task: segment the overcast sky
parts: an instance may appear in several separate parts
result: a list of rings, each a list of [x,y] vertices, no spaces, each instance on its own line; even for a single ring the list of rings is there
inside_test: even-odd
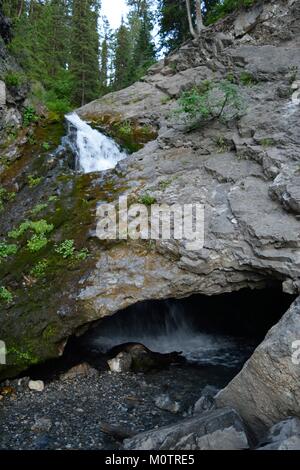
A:
[[[102,0],[102,7],[101,14],[107,16],[108,19],[110,23],[110,26],[114,29],[120,26],[122,16],[126,17],[127,10],[126,1],[124,0]]]

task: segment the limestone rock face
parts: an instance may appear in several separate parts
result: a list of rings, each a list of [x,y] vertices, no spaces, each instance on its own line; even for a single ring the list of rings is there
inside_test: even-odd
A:
[[[5,106],[6,102],[6,89],[5,82],[1,81],[0,82],[0,106]]]
[[[267,435],[263,440],[257,450],[300,450],[300,419],[293,417],[291,417],[274,425],[269,431]]]
[[[236,412],[228,407],[220,410],[209,411],[199,416],[184,420],[174,425],[168,426],[139,434],[130,439],[124,441],[124,448],[127,450],[228,450],[239,450],[249,448],[248,438],[242,421]]]
[[[289,416],[292,411],[295,416],[300,416],[300,360],[297,354],[297,340],[299,352],[300,326],[300,298],[298,298],[277,325],[272,328],[263,342],[256,350],[237,377],[235,377],[229,385],[217,395],[216,400],[218,406],[233,406],[240,414],[260,439],[268,428],[279,421]]]

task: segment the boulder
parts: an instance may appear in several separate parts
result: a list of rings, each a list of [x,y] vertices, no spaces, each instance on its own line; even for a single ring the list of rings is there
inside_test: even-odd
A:
[[[124,343],[113,348],[107,353],[109,357],[113,357],[117,355],[114,359],[108,361],[110,368],[112,364],[116,364],[115,359],[119,360],[127,357],[131,357],[130,366],[128,361],[125,361],[127,365],[124,364],[125,368],[129,367],[129,370],[136,372],[145,372],[154,369],[161,369],[175,363],[180,363],[185,362],[185,358],[181,356],[181,352],[173,352],[164,354],[152,351],[141,343]],[[122,356],[119,356],[121,352]]]
[[[249,448],[249,443],[246,431],[243,422],[235,410],[227,408],[207,412],[199,416],[183,420],[173,425],[156,429],[139,434],[132,438],[124,441],[124,449],[129,450],[176,450],[180,451],[185,450],[232,450],[245,449]]]
[[[65,373],[61,375],[61,380],[65,381],[67,380],[71,380],[78,377],[86,377],[91,373],[97,373],[97,371],[90,366],[90,365],[86,363],[82,363],[80,364],[75,366],[70,369]]]
[[[300,389],[299,385],[300,377],[299,343],[300,337],[300,297],[298,297],[289,310],[283,317],[278,324],[273,327],[248,361],[242,370],[229,384],[226,388],[220,391],[216,398],[217,406],[234,406],[258,438],[262,438],[268,428],[284,418],[290,416],[292,410],[294,415],[300,417]]]
[[[300,419],[296,417],[291,417],[287,419],[276,424],[272,426],[264,440],[258,446],[257,450],[300,450]]]

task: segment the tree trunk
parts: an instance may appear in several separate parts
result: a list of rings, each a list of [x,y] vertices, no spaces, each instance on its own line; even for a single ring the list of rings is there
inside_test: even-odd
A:
[[[191,9],[190,0],[186,0],[186,5],[188,18],[190,31],[192,36],[196,39],[197,37],[197,35],[194,28],[192,18]]]
[[[203,20],[201,6],[201,0],[196,0],[196,7],[195,5],[196,11],[196,19],[197,29],[198,37],[201,33],[201,32],[205,27],[203,23]]]

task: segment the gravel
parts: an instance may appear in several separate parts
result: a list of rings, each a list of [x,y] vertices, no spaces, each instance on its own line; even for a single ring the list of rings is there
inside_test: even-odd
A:
[[[113,450],[121,447],[121,443],[100,430],[102,422],[121,427],[135,433],[174,423],[188,415],[192,406],[198,399],[204,386],[208,384],[223,386],[229,381],[233,373],[223,369],[185,365],[172,367],[167,370],[145,374],[101,372],[92,369],[85,377],[79,376],[69,380],[54,380],[46,384],[43,392],[32,391],[28,387],[29,378],[19,381],[15,380],[3,385],[9,385],[13,389],[0,400],[0,449],[30,450],[35,449],[96,449]],[[170,396],[170,400],[175,400],[180,403],[182,412],[176,414],[156,407],[155,400],[163,394]]]

